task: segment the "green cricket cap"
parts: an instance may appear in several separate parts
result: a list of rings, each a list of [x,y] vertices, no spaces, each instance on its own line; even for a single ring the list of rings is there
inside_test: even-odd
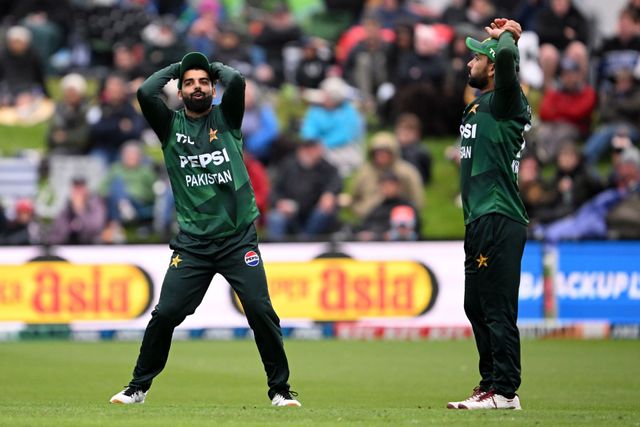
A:
[[[183,76],[185,72],[191,69],[201,69],[207,71],[212,81],[213,81],[213,76],[211,76],[210,67],[208,59],[205,55],[199,52],[190,52],[183,57],[180,64],[180,68],[178,84],[178,89],[181,89],[182,84]]]
[[[470,37],[467,37],[465,41],[467,47],[472,51],[481,54],[485,55],[491,60],[489,61],[495,62],[496,51],[498,44],[498,40],[491,38],[486,39],[481,42],[477,40]]]

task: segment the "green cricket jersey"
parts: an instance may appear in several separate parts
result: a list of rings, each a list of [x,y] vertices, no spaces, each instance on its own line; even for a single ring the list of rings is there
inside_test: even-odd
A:
[[[495,70],[495,89],[481,95],[465,108],[460,128],[461,140],[461,191],[465,226],[488,213],[499,213],[521,223],[528,224],[528,217],[519,193],[517,178],[520,158],[525,145],[524,132],[530,128],[531,116],[530,106],[519,84],[516,67],[518,58],[518,50],[511,33],[505,31],[500,37],[496,51]]]
[[[137,94],[143,114],[162,142],[163,153],[174,197],[178,223],[181,230],[191,235],[205,237],[210,239],[230,236],[250,225],[259,214],[247,171],[243,161],[242,148],[243,143],[240,128],[244,112],[244,78],[236,70],[218,63],[212,64],[212,71],[225,87],[225,91],[220,106],[214,106],[208,115],[197,119],[189,118],[183,110],[173,111],[167,107],[160,97],[163,88],[169,80],[179,78],[179,62],[156,72],[143,83]]]

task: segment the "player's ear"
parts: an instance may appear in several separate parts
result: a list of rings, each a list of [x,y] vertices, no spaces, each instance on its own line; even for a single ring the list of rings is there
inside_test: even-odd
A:
[[[488,76],[490,77],[494,77],[495,73],[495,63],[491,62],[489,62],[488,71]]]
[[[178,97],[181,101],[183,98],[182,91],[180,90],[178,90]]]

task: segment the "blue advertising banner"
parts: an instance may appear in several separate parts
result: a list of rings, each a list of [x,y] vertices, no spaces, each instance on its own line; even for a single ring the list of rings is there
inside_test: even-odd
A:
[[[530,241],[526,244],[521,266],[522,269],[519,298],[519,320],[529,321],[530,320],[539,320],[544,317],[543,306],[543,247],[540,242]]]
[[[561,321],[570,321],[593,320],[617,323],[640,323],[640,242],[599,241],[597,242],[566,242],[558,244],[555,248],[557,256],[557,268],[553,283],[556,299],[557,319]],[[551,250],[536,242],[528,242],[523,256],[519,308],[519,321],[536,321],[544,318],[543,301],[544,301],[543,260],[545,252]]]
[[[606,320],[619,323],[640,323],[640,244],[636,242],[580,242],[562,243],[558,245],[558,269],[555,278],[556,293],[558,300],[558,317],[562,320]]]

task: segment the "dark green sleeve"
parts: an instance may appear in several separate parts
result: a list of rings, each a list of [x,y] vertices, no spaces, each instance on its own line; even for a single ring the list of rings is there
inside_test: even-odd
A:
[[[222,84],[225,88],[220,105],[221,110],[226,120],[231,127],[235,129],[240,129],[243,119],[245,104],[245,82],[244,78],[240,72],[219,62],[215,62],[211,64],[211,69],[214,76],[219,79]]]
[[[172,79],[177,79],[179,76],[179,63],[175,63],[156,72],[146,79],[137,91],[137,97],[143,114],[149,124],[159,138],[163,145],[170,129],[174,111],[168,108],[161,97],[162,90],[167,83]]]
[[[519,114],[522,108],[521,102],[521,90],[518,78],[517,67],[519,53],[512,34],[506,30],[500,36],[496,50],[495,71],[495,89],[492,106],[492,110],[495,116],[499,119],[509,118]]]

